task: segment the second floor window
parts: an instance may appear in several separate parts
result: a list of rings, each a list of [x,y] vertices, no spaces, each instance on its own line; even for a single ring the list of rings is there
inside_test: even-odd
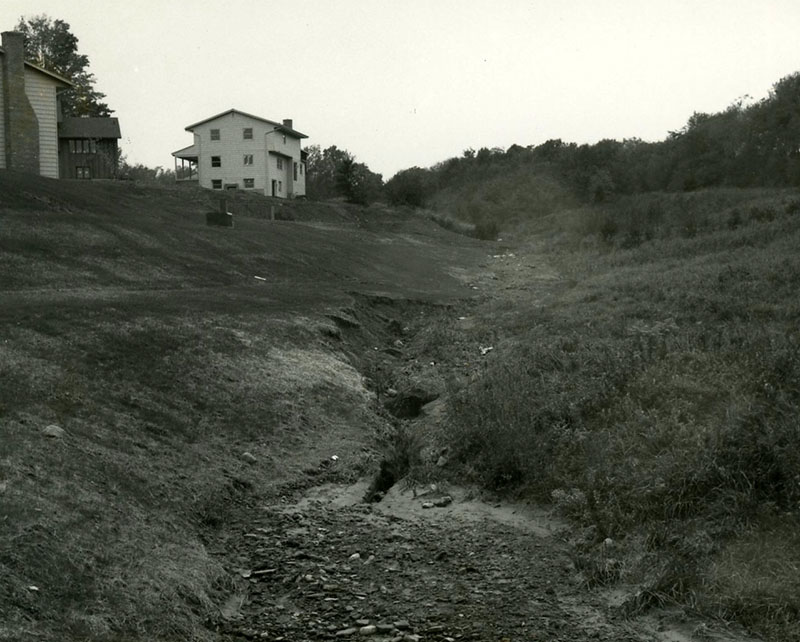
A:
[[[212,156],[211,159],[211,166],[214,167],[221,167],[221,156]]]
[[[96,140],[90,139],[69,139],[69,146],[70,152],[74,154],[79,153],[97,153],[97,144]]]
[[[254,139],[253,138],[253,129],[251,128],[244,128],[243,131],[243,139],[248,140]]]
[[[245,154],[243,158],[243,164],[247,166],[248,165],[253,165],[253,155],[251,154]]]
[[[279,170],[283,169],[283,161],[282,157],[278,156],[276,160],[277,160],[277,169],[279,169]]]
[[[218,129],[211,129],[210,132],[210,139],[214,141],[216,141],[220,140],[220,130]]]

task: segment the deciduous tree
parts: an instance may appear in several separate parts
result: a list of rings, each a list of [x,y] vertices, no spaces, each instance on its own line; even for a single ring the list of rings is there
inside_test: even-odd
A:
[[[74,84],[74,88],[61,94],[61,104],[64,115],[73,116],[110,116],[113,112],[103,100],[106,95],[97,91],[94,86],[96,82],[95,75],[88,71],[89,59],[85,54],[78,53],[78,39],[70,30],[70,25],[61,19],[55,20],[44,14],[27,18],[22,16],[15,29],[25,35],[25,57],[31,62],[68,79]]]
[[[363,163],[358,163],[352,154],[333,145],[323,150],[317,144],[306,148],[307,156],[307,191],[309,198],[320,200],[341,196],[354,203],[365,204],[375,200],[379,197],[383,186],[382,176],[373,172]]]

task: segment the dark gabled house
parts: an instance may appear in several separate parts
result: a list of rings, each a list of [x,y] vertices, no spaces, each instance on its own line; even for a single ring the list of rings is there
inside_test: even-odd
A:
[[[119,156],[118,141],[121,137],[118,119],[114,117],[64,117],[58,125],[59,151],[59,174],[61,178],[76,179],[105,178],[116,178]]]

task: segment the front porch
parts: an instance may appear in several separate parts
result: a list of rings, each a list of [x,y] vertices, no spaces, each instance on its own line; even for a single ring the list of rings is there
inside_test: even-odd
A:
[[[175,165],[175,174],[177,182],[190,181],[199,181],[198,168],[198,156],[195,145],[192,145],[172,153]]]

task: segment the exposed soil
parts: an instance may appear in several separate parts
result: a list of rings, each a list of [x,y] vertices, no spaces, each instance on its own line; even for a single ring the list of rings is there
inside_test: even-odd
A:
[[[0,429],[0,639],[183,639],[215,597],[221,600],[197,639],[240,638],[294,641],[366,637],[376,640],[610,640],[683,642],[713,639],[743,641],[710,624],[661,613],[628,621],[613,595],[587,590],[571,560],[566,527],[541,508],[494,502],[462,488],[413,483],[390,473],[381,502],[363,502],[379,464],[375,427],[405,420],[432,434],[447,412],[446,389],[475,374],[503,339],[494,328],[513,324],[519,296],[533,309],[565,283],[531,248],[508,242],[482,243],[446,232],[420,216],[297,204],[293,222],[240,217],[232,231],[205,227],[202,199],[173,191],[155,192],[138,186],[47,181],[0,173],[0,276]],[[56,421],[65,431],[65,439],[41,437],[41,428]],[[403,399],[390,418],[382,408],[392,397]],[[228,582],[213,575],[222,566]]]
[[[588,589],[572,561],[569,527],[546,508],[488,498],[476,490],[445,484],[421,484],[389,477],[390,489],[374,501],[370,477],[349,484],[324,481],[347,476],[335,451],[305,473],[321,481],[287,480],[271,495],[237,516],[225,533],[210,546],[237,582],[237,590],[222,609],[218,629],[232,638],[279,640],[369,639],[380,640],[528,640],[664,642],[746,642],[751,639],[718,623],[699,621],[678,610],[659,610],[631,619],[624,607],[635,588]],[[428,320],[406,329],[405,343],[390,366],[407,379],[428,381],[468,374],[482,358],[489,358],[493,346],[475,343],[470,331],[511,312],[516,295],[543,299],[563,283],[558,275],[527,248],[492,247],[485,261],[470,269],[451,268],[450,273],[473,290],[473,298],[431,311]],[[446,414],[446,398],[413,388],[413,398],[428,402],[413,412],[393,413],[422,432],[433,432]],[[440,346],[440,361],[424,361],[415,350],[427,331],[450,317],[460,332],[453,345]]]
[[[216,552],[225,557],[228,571],[237,577],[238,591],[223,608],[220,629],[233,637],[275,640],[315,640],[369,637],[376,640],[583,640],[684,642],[706,640],[744,641],[749,638],[735,636],[718,625],[694,621],[678,613],[662,612],[632,621],[613,605],[614,595],[586,590],[570,558],[566,526],[543,511],[524,505],[489,503],[473,498],[468,491],[457,487],[408,489],[393,487],[381,503],[367,504],[361,501],[368,484],[361,482],[351,485],[329,484],[260,504],[236,522],[236,533],[216,544]]]

